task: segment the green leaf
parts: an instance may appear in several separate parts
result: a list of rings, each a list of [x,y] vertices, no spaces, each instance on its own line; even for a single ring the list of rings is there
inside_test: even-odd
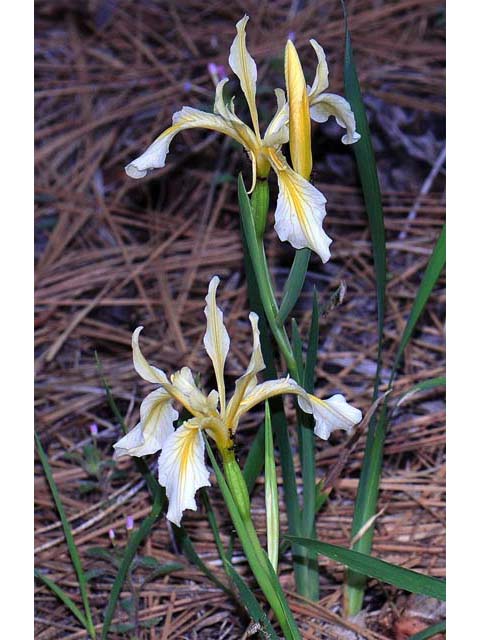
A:
[[[277,324],[284,325],[287,318],[297,302],[302,290],[310,259],[311,252],[309,248],[305,248],[300,250],[296,250],[294,260],[284,288],[282,300],[277,316]]]
[[[39,438],[35,431],[34,435],[37,449],[48,484],[57,510],[61,521],[65,537],[71,560],[77,575],[80,591],[85,612],[85,628],[94,640],[96,635],[90,608],[88,596],[88,583],[85,576],[78,551],[74,539],[70,523],[67,518],[59,492],[53,477],[53,474],[46,454]]]
[[[424,391],[430,390],[434,388],[442,386],[446,386],[446,378],[444,375],[439,377],[433,378],[425,380],[415,385],[408,390],[399,397],[396,403],[396,407],[398,407],[402,404],[407,401],[413,396],[417,393]]]
[[[270,410],[268,400],[265,404],[265,497],[266,517],[267,543],[268,557],[275,572],[277,572],[279,547],[279,505],[275,459]]]
[[[121,593],[123,585],[128,574],[131,564],[140,545],[150,532],[158,518],[162,513],[165,505],[166,497],[159,492],[153,503],[150,513],[143,521],[139,528],[133,534],[129,539],[128,543],[119,566],[117,575],[111,590],[110,595],[105,612],[101,638],[107,640],[118,599]]]
[[[432,577],[392,564],[371,556],[338,546],[311,539],[285,536],[293,542],[313,549],[318,553],[341,563],[355,571],[411,592],[430,596],[443,601],[446,599],[446,585],[445,581]]]
[[[435,624],[409,637],[408,640],[427,640],[433,636],[440,633],[444,633],[446,630],[446,624],[445,620]]]
[[[225,567],[239,592],[241,600],[253,621],[258,623],[261,627],[260,632],[267,640],[275,640],[279,637],[274,630],[267,616],[255,597],[253,593],[243,579],[234,568],[232,564],[227,560],[225,560]]]
[[[38,569],[34,569],[35,578],[43,582],[59,599],[71,612],[87,630],[88,628],[87,621],[84,615],[75,603],[66,592],[53,581],[45,575],[41,573]]]
[[[392,371],[390,382],[391,383],[407,345],[412,335],[416,325],[424,309],[430,295],[445,265],[446,259],[446,227],[444,225],[433,251],[415,298],[410,314],[399,345]]]

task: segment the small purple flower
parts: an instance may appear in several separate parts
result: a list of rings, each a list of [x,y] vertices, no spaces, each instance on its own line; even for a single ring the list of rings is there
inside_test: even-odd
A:
[[[188,81],[183,84],[183,88],[186,93],[190,92],[192,88],[192,83]]]
[[[115,530],[112,528],[110,528],[108,532],[109,539],[112,541],[114,540],[116,536],[115,534]]]
[[[221,79],[227,78],[227,74],[224,65],[218,65],[214,62],[210,62],[207,66],[208,71],[214,82],[216,85]]]
[[[296,35],[294,31],[290,31],[292,32],[289,32],[287,38],[293,42],[295,41],[295,39]]]
[[[92,436],[92,437],[96,437],[98,434],[98,426],[96,423],[92,423],[90,426],[90,432]]]
[[[133,516],[129,515],[126,519],[126,528],[128,532],[134,528],[134,520]]]

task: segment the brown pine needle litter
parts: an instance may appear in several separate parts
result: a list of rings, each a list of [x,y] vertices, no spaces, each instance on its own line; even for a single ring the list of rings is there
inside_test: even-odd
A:
[[[86,553],[91,546],[113,550],[108,531],[115,529],[115,548],[122,549],[127,539],[124,519],[131,514],[137,528],[150,509],[150,497],[130,459],[103,468],[98,482],[82,461],[84,445],[92,444],[90,424],[98,424],[97,446],[107,462],[121,430],[107,404],[93,355],[96,350],[115,397],[131,428],[145,390],[131,367],[130,332],[142,323],[144,353],[167,372],[185,364],[203,373],[206,387],[212,374],[202,353],[204,295],[214,273],[223,279],[220,297],[233,347],[226,374],[237,378],[249,360],[251,342],[235,183],[240,169],[249,180],[249,163],[242,152],[210,132],[184,132],[173,142],[167,166],[138,183],[126,177],[122,166],[139,154],[170,121],[172,113],[185,104],[210,110],[213,91],[207,63],[226,64],[236,19],[249,12],[249,49],[259,62],[259,91],[263,108],[273,87],[282,86],[283,45],[289,31],[313,70],[309,38],[317,38],[328,54],[332,92],[342,93],[343,25],[340,4],[332,0],[260,2],[91,0],[83,3],[43,0],[36,2],[36,408],[37,430],[48,455],[86,570],[100,570],[90,581],[94,620],[99,631],[115,572],[107,563]],[[436,0],[360,0],[348,2],[356,62],[369,114],[383,195],[389,268],[384,383],[428,258],[444,220],[444,4]],[[327,232],[334,239],[332,260],[325,265],[314,257],[296,315],[305,336],[314,285],[325,302],[342,280],[348,285],[343,304],[322,320],[316,387],[325,395],[344,393],[364,411],[370,406],[377,348],[375,286],[367,222],[351,149],[339,143],[335,122],[313,128],[314,183],[328,196]],[[443,388],[417,394],[397,409],[387,438],[373,555],[437,577],[445,576],[445,409]],[[250,621],[233,601],[178,553],[166,521],[161,519],[139,552],[163,562],[181,561],[185,569],[140,586],[141,568],[125,584],[109,638],[218,640],[245,638]],[[371,579],[363,614],[356,620],[341,617],[342,567],[321,556],[321,602],[312,604],[295,595],[289,556],[280,562],[280,579],[305,638],[401,639],[442,618],[442,610]],[[392,397],[399,396],[417,383],[444,374],[444,279],[440,279],[407,352]],[[36,467],[36,564],[81,604],[77,580],[39,461]],[[364,433],[335,474],[329,502],[316,521],[320,540],[348,547],[353,504],[365,442]],[[76,620],[44,585],[36,584],[36,639],[86,639]],[[185,513],[184,524],[204,562],[224,578],[206,515],[200,510]],[[294,251],[274,235],[272,222],[266,244],[280,295]],[[317,442],[317,478],[327,476],[350,443],[339,431],[327,442]],[[243,460],[262,417],[261,412],[245,421],[239,431],[239,455]],[[231,526],[218,490],[209,492],[227,545]],[[254,493],[253,512],[259,534],[265,539],[262,486]],[[254,586],[244,557],[235,549],[234,566]],[[135,631],[122,633],[121,625],[131,621],[132,592],[136,593]]]

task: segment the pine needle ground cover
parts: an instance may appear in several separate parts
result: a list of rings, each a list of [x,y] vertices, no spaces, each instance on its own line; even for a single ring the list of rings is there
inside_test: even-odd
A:
[[[146,386],[132,373],[130,341],[135,326],[144,325],[143,350],[167,371],[186,365],[207,379],[212,373],[203,355],[204,295],[213,274],[221,277],[219,299],[232,340],[225,378],[233,383],[247,367],[251,344],[247,292],[236,190],[236,174],[250,175],[249,161],[239,147],[216,134],[187,130],[176,141],[166,167],[137,183],[125,177],[124,164],[140,153],[184,103],[211,110],[212,64],[225,67],[233,25],[246,10],[251,16],[248,48],[259,62],[257,91],[261,106],[273,110],[272,89],[282,83],[284,42],[289,33],[311,69],[315,61],[307,40],[319,37],[328,55],[332,92],[342,93],[344,22],[337,2],[237,4],[186,2],[93,2],[75,6],[53,0],[36,4],[36,429],[48,458],[80,554],[89,587],[93,622],[99,633],[123,550],[153,509],[145,481],[129,458],[112,463],[112,446],[121,436],[120,422],[107,402],[96,353],[118,409],[129,428],[135,423]],[[348,6],[357,69],[368,114],[381,185],[388,263],[383,364],[380,389],[385,389],[410,310],[444,221],[444,8],[441,2],[357,2]],[[335,240],[335,254],[325,266],[313,255],[295,312],[301,338],[308,338],[314,289],[325,302],[343,281],[348,285],[341,305],[322,315],[315,375],[322,394],[351,393],[364,414],[370,409],[378,351],[375,278],[368,223],[353,154],[338,142],[338,126],[332,120],[313,133],[313,182],[328,195],[328,232]],[[445,411],[443,387],[424,385],[395,409],[386,440],[372,555],[437,578],[445,577]],[[114,613],[108,638],[243,638],[249,622],[234,600],[183,555],[173,529],[161,518],[139,547]],[[343,566],[320,555],[320,600],[314,604],[296,595],[292,564],[280,558],[279,577],[304,638],[406,638],[445,617],[441,603],[369,579],[363,611],[356,619],[342,618]],[[330,495],[316,522],[321,542],[348,547],[365,441],[365,428],[351,441],[338,432],[315,450],[315,466]],[[440,276],[407,349],[394,386],[393,404],[414,386],[444,375],[444,278]],[[80,606],[82,599],[60,521],[39,458],[36,477],[35,564]],[[206,513],[214,510],[223,544],[228,548],[231,524],[217,486],[197,512],[187,511],[182,522],[202,561],[222,582],[226,578]],[[36,584],[36,638],[86,638],[74,617],[40,579]],[[277,294],[282,292],[292,260],[291,245],[280,243],[270,223],[264,240]],[[250,412],[238,435],[236,455],[245,460],[264,415]],[[258,535],[266,539],[263,474],[252,492],[252,511]],[[241,548],[233,549],[232,563],[250,586],[255,587]],[[282,479],[279,475],[280,525],[286,531]],[[287,417],[293,426],[295,410],[291,401],[286,402]],[[300,463],[296,449],[294,461],[298,474]]]

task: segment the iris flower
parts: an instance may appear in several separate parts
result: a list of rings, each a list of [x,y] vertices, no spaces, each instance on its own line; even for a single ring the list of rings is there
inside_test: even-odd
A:
[[[223,313],[215,302],[219,280],[216,275],[210,282],[205,307],[207,326],[203,344],[213,364],[217,387],[207,395],[197,386],[190,368],[184,367],[168,378],[164,372],[147,362],[140,349],[139,338],[142,327],[137,328],[132,336],[133,361],[136,371],[145,380],[159,386],[143,400],[140,409],[140,422],[114,445],[116,458],[127,455],[140,457],[161,450],[158,462],[158,482],[165,487],[169,502],[167,518],[179,526],[184,509],[196,510],[195,493],[201,487],[210,485],[209,474],[205,461],[203,432],[213,439],[224,460],[232,455],[236,430],[242,416],[255,406],[274,396],[285,394],[295,394],[302,410],[313,415],[315,422],[314,432],[322,439],[327,439],[333,429],[341,429],[350,432],[361,419],[361,412],[347,403],[344,397],[338,394],[324,400],[309,394],[289,377],[258,383],[257,376],[265,367],[261,351],[257,316],[254,312],[249,315],[253,336],[253,347],[249,364],[244,374],[236,380],[234,393],[227,403],[225,390],[224,367],[230,344],[230,339],[223,321]],[[183,407],[193,416],[175,429],[174,424],[179,414],[173,406],[174,401]]]
[[[238,78],[249,109],[252,127],[243,122],[235,113],[233,99],[227,105],[222,93],[229,78],[222,79],[217,85],[213,113],[209,113],[186,106],[172,116],[172,124],[148,147],[144,153],[126,166],[126,173],[133,178],[143,178],[150,170],[164,166],[171,141],[177,133],[186,129],[201,128],[217,131],[234,139],[246,149],[252,164],[253,180],[252,191],[257,178],[265,179],[272,168],[278,180],[279,192],[275,214],[275,228],[280,239],[288,242],[296,249],[308,247],[319,255],[324,263],[330,258],[330,239],[322,228],[322,223],[326,213],[325,207],[326,197],[309,182],[310,175],[296,169],[293,155],[294,168],[289,166],[281,149],[292,136],[290,117],[291,110],[282,89],[276,89],[277,110],[262,138],[260,130],[256,101],[257,66],[246,46],[246,25],[249,18],[245,15],[236,25],[237,33],[230,50],[229,65]],[[318,59],[313,85],[307,88],[307,105],[310,118],[317,122],[325,122],[330,116],[334,116],[338,124],[347,130],[341,141],[346,145],[356,142],[360,137],[355,128],[355,118],[349,104],[343,97],[325,92],[328,86],[328,69],[323,48],[314,40],[310,40]],[[295,49],[292,42],[288,40],[285,59],[285,72],[288,97],[295,94],[295,88],[305,82],[301,66],[292,54]],[[295,131],[296,139],[297,154],[310,155],[310,170],[311,157],[310,123],[308,118],[308,136],[304,135],[307,123],[303,118],[303,132]],[[298,145],[304,148],[298,152]]]

